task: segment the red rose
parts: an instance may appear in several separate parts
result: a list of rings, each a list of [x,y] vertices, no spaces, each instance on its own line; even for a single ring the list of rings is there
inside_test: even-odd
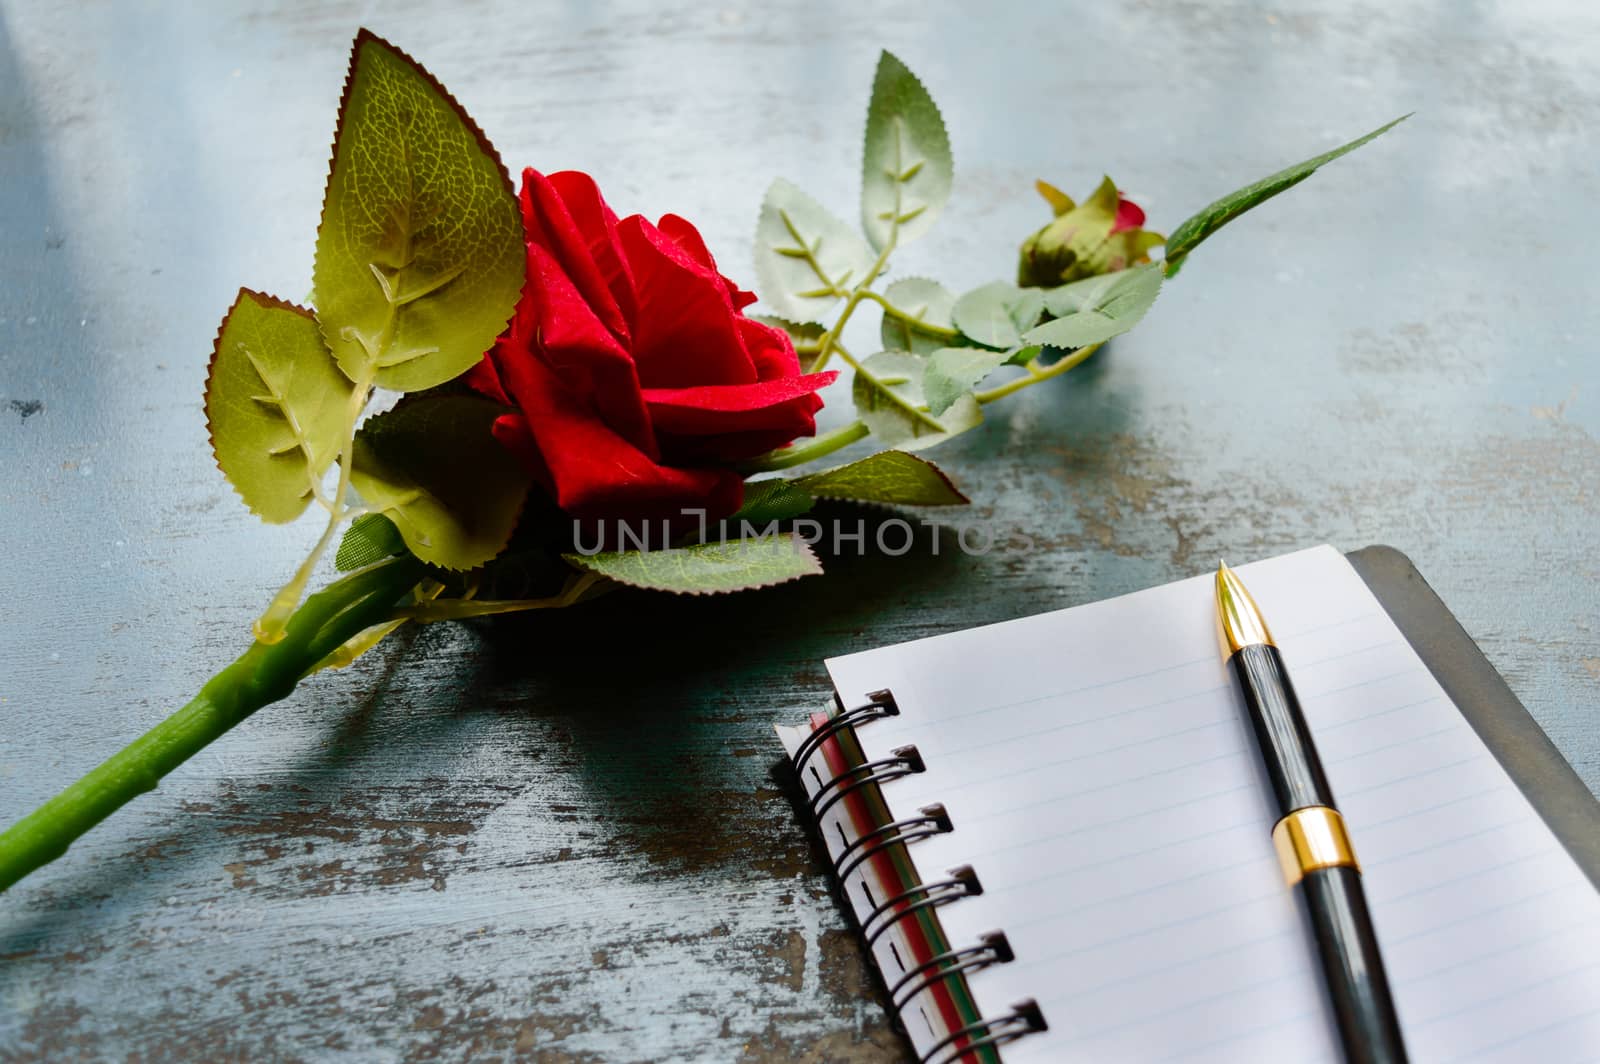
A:
[[[519,456],[564,511],[585,519],[633,519],[676,516],[683,509],[704,509],[713,520],[734,512],[741,504],[743,479],[729,465],[815,432],[816,390],[834,379],[835,372],[803,375],[788,335],[745,316],[742,310],[757,298],[720,274],[697,229],[680,217],[666,214],[656,226],[637,214],[618,221],[588,174],[572,171],[546,175],[527,169],[521,194],[528,253],[528,282],[510,327],[467,379],[475,389],[519,410],[496,421],[495,437]]]

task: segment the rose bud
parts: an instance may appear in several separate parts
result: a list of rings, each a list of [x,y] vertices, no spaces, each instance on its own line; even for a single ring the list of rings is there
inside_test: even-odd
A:
[[[1123,199],[1108,176],[1085,202],[1075,205],[1071,198],[1043,180],[1036,182],[1037,189],[1053,209],[1057,218],[1022,242],[1017,283],[1024,287],[1053,287],[1100,274],[1113,272],[1149,261],[1149,250],[1166,242],[1164,236],[1141,228],[1145,219],[1144,211],[1130,200]]]
[[[756,296],[721,275],[695,226],[672,214],[653,224],[637,214],[618,220],[589,175],[573,171],[545,175],[528,168],[520,191],[529,260],[526,288],[507,331],[467,378],[473,388],[517,410],[498,419],[493,434],[519,457],[561,510],[584,521],[638,523],[700,509],[710,521],[729,515],[741,505],[743,478],[730,464],[815,433],[814,414],[823,403],[815,391],[834,380],[835,372],[804,375],[788,335],[743,315]]]

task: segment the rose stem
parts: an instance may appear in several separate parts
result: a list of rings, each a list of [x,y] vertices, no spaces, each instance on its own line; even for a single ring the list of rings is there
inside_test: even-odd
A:
[[[823,434],[803,444],[792,444],[764,454],[739,464],[736,468],[745,473],[774,471],[805,463],[824,456],[866,437],[870,433],[866,423],[859,420]]]
[[[403,556],[350,574],[309,597],[287,622],[283,640],[270,645],[256,641],[239,659],[208,681],[193,700],[0,835],[0,893],[40,866],[60,857],[74,840],[133,798],[154,788],[162,777],[263,706],[283,698],[330,653],[362,631],[388,617],[398,602],[424,575],[420,563]]]

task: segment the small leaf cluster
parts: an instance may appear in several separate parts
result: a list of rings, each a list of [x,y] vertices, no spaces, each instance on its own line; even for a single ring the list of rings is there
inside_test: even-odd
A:
[[[206,383],[205,408],[217,463],[246,504],[267,522],[291,522],[315,499],[329,510],[331,526],[358,514],[382,514],[416,558],[445,569],[466,570],[493,558],[511,537],[528,479],[489,434],[498,404],[467,395],[415,394],[355,429],[376,389],[425,394],[477,364],[510,318],[524,283],[525,262],[521,221],[510,179],[487,139],[451,96],[409,56],[364,30],[354,42],[316,242],[313,307],[305,308],[245,288],[221,323]],[[331,491],[325,481],[336,463],[340,473]]]

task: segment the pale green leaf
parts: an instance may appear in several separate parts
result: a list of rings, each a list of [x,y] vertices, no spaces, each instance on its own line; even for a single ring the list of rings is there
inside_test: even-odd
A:
[[[801,477],[794,482],[797,487],[817,497],[904,505],[931,506],[968,504],[968,500],[939,468],[920,457],[896,450],[887,450],[836,468]]]
[[[313,488],[337,456],[350,423],[352,387],[332,359],[311,313],[304,308],[243,288],[219,329],[206,383],[204,405],[216,463],[250,509],[270,523],[285,523],[300,515],[313,497]]]
[[[1252,208],[1306,179],[1320,167],[1368,143],[1410,116],[1405,115],[1345,145],[1280,171],[1217,200],[1179,225],[1168,239],[1165,254],[1168,276],[1176,273],[1187,255],[1204,240],[1223,226]]]
[[[628,551],[562,555],[571,564],[634,587],[685,594],[712,594],[766,587],[823,571],[814,553],[802,539],[793,533],[780,534],[652,551]]]
[[[893,307],[914,320],[908,321],[893,315],[885,309],[880,326],[880,336],[885,349],[908,351],[919,354],[929,354],[954,342],[948,331],[954,328],[952,311],[955,300],[953,294],[936,282],[925,278],[913,277],[894,281],[882,294]]]
[[[982,423],[982,415],[972,395],[962,397],[940,415],[934,415],[926,407],[922,391],[922,377],[925,365],[921,357],[904,352],[884,351],[865,360],[853,377],[852,392],[857,412],[872,433],[884,444],[904,450],[921,450]]]
[[[870,270],[877,256],[859,234],[789,182],[779,179],[770,186],[762,204],[756,233],[755,264],[761,299],[779,315],[797,322],[817,322]]]
[[[795,345],[802,372],[810,372],[812,365],[817,357],[817,348],[825,332],[824,326],[816,322],[796,322],[774,315],[756,314],[749,317],[786,333]]]
[[[815,505],[815,499],[793,481],[780,478],[750,481],[745,484],[742,504],[739,510],[724,520],[732,526],[746,520],[753,525],[764,525],[770,522],[790,519],[808,511]]]
[[[316,247],[314,286],[323,334],[347,376],[401,392],[425,389],[454,378],[480,360],[510,318],[524,283],[526,251],[518,204],[502,163],[480,130],[438,82],[406,54],[364,30],[355,38]]]
[[[432,395],[401,402],[394,410],[370,419],[357,436],[351,482],[364,501],[393,520],[411,554],[431,564],[458,571],[475,567],[495,557],[511,538],[530,480],[516,459],[490,436],[492,423],[506,410],[497,403],[471,395]]]
[[[923,392],[930,413],[937,416],[944,413],[995,369],[1011,360],[1011,353],[968,347],[964,348],[942,348],[929,356],[923,378]]]
[[[364,514],[356,518],[343,537],[335,555],[335,566],[340,571],[355,570],[401,553],[407,548],[398,529],[389,518],[381,514]]]
[[[1133,328],[1152,306],[1161,288],[1163,273],[1160,263],[1149,264],[1085,279],[1044,292],[1045,307],[1055,318],[1028,331],[1023,336],[1024,342],[1070,349],[1102,342]]]
[[[880,54],[866,124],[863,163],[862,214],[863,228],[874,247],[882,251],[892,239],[903,244],[927,231],[949,197],[953,176],[953,163],[947,134],[939,110],[922,84],[900,60],[886,51]]]
[[[954,324],[965,336],[980,345],[1006,351],[1021,344],[1021,335],[1037,323],[1045,305],[1040,289],[1022,288],[1005,281],[995,281],[966,293],[956,300],[952,312]]]

